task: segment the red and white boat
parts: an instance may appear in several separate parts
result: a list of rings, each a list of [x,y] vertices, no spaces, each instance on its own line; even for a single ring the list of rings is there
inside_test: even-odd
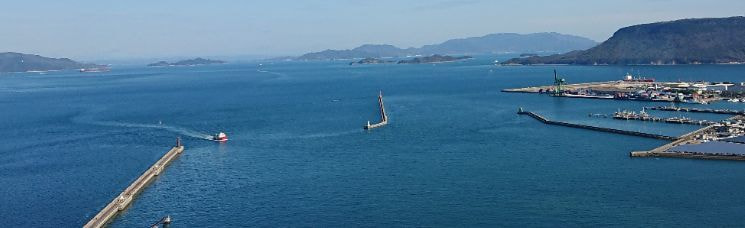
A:
[[[212,140],[215,141],[220,142],[224,142],[228,141],[228,139],[227,135],[223,132],[219,132],[219,133],[213,136]]]

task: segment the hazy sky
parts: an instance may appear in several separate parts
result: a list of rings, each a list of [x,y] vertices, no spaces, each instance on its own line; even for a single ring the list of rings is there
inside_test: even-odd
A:
[[[505,32],[527,33],[540,32],[557,32],[583,36],[599,41],[607,39],[619,28],[635,24],[694,17],[723,17],[745,14],[745,1],[741,0],[565,0],[561,1],[553,0],[439,0],[417,1],[395,0],[341,0],[303,1],[276,0],[266,1],[212,0],[208,1],[144,0],[111,1],[99,0],[40,1],[36,0],[0,0],[0,52],[9,51],[32,53],[55,57],[70,57],[86,60],[128,58],[149,58],[185,56],[293,55],[326,49],[345,49],[368,43],[382,43],[405,47],[436,43],[449,39]]]

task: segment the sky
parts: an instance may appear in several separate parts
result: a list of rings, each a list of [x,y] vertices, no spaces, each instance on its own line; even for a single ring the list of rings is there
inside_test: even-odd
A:
[[[184,0],[129,0],[125,1],[87,0],[0,0],[0,52],[8,51],[38,54],[51,57],[68,57],[82,60],[228,56],[261,57],[295,55],[328,49],[349,49],[364,44],[391,44],[404,48],[439,43],[449,39],[480,36],[492,33],[520,33],[553,32],[583,36],[601,42],[610,37],[617,29],[631,25],[687,18],[739,16],[745,14],[745,0],[562,0],[429,0],[425,1],[379,0],[273,0],[269,1],[233,0],[190,1]]]

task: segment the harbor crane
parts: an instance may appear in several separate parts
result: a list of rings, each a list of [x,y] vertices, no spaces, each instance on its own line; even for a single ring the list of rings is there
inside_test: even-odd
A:
[[[559,78],[556,70],[554,68],[554,85],[555,87],[553,96],[563,96],[563,92],[562,85],[566,85],[566,80],[563,78]]]

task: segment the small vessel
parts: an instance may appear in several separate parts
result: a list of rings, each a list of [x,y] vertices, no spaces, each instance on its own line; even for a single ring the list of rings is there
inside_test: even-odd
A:
[[[646,108],[644,108],[638,113],[633,111],[629,111],[625,110],[616,112],[614,113],[613,118],[617,119],[632,120],[657,121],[657,118],[651,116],[646,112]]]
[[[227,135],[223,132],[219,132],[219,133],[212,136],[212,140],[215,141],[220,142],[224,142],[228,141],[228,139]]]
[[[159,228],[161,224],[165,226],[163,227],[167,227],[167,225],[171,224],[172,220],[170,216],[171,215],[167,215],[155,223],[151,225],[151,228]]]
[[[677,123],[681,124],[683,123],[690,122],[690,119],[685,117],[673,117],[665,119],[665,122],[672,123]]]
[[[109,67],[103,66],[99,66],[101,67],[93,67],[83,68],[79,69],[79,72],[90,73],[107,72],[111,70]]]

